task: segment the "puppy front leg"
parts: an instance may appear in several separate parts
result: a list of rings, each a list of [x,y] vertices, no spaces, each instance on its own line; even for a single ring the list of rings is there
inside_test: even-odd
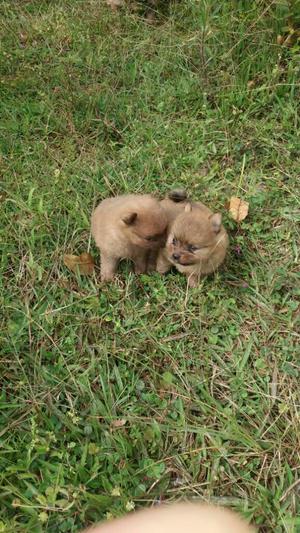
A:
[[[114,277],[115,274],[117,270],[118,262],[118,258],[109,255],[104,253],[101,253],[101,281],[111,281]]]
[[[156,266],[157,262],[158,252],[157,250],[153,250],[149,252],[147,259],[147,272],[152,272],[156,271]]]
[[[157,272],[158,272],[161,274],[163,274],[169,271],[172,265],[166,257],[163,251],[164,250],[161,250],[158,255],[156,267]]]
[[[145,253],[141,253],[136,257],[134,259],[134,270],[135,274],[142,274],[147,272],[147,262],[148,256],[147,252]]]

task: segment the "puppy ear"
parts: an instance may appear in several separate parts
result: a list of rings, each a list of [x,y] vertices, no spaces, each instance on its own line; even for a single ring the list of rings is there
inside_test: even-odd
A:
[[[213,214],[209,217],[212,225],[213,231],[217,234],[219,233],[221,229],[222,220],[222,216],[220,213],[216,213],[214,214]]]
[[[188,213],[192,211],[192,207],[191,203],[187,203],[184,210],[187,214]]]
[[[122,218],[123,222],[127,225],[131,225],[135,222],[137,217],[137,213],[133,212],[135,213],[130,213],[126,215]]]

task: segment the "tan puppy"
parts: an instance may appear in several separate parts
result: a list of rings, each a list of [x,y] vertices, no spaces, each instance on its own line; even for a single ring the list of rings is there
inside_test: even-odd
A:
[[[157,249],[164,245],[166,237],[167,217],[165,211],[157,200],[149,195],[125,195],[103,200],[92,214],[91,227],[92,234],[101,253],[101,281],[112,280],[117,270],[119,260],[125,258],[133,260],[135,267],[135,273],[146,273],[148,256],[151,250]]]
[[[192,203],[187,201],[183,191],[179,191],[176,199],[176,191],[171,191],[169,199],[162,200],[161,205],[165,210],[168,217],[168,234],[166,246],[159,251],[157,262],[157,271],[161,273],[167,272],[173,265],[188,278],[188,283],[190,287],[194,287],[198,284],[200,276],[212,273],[219,267],[224,260],[229,242],[227,233],[222,224],[222,219],[221,214],[212,212],[209,208],[199,202]]]
[[[185,532],[192,533],[255,533],[255,529],[249,525],[236,513],[224,508],[205,504],[197,504],[185,503],[159,507],[136,512],[123,518],[110,521],[99,525],[86,531],[88,533],[181,533]]]

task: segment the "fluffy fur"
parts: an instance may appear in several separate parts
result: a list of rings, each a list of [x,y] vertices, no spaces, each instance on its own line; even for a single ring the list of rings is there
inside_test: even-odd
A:
[[[166,246],[159,251],[157,262],[157,271],[161,273],[167,272],[173,265],[188,278],[189,286],[194,287],[199,283],[200,276],[212,273],[221,265],[225,258],[229,242],[227,233],[222,224],[222,219],[221,214],[212,212],[209,208],[199,202],[191,203],[184,198],[174,201],[170,193],[169,198],[162,200],[161,205],[167,214],[168,220],[168,234]]]
[[[148,255],[151,251],[164,245],[166,237],[167,216],[163,208],[157,200],[149,195],[125,195],[103,200],[92,214],[91,227],[92,234],[101,253],[101,281],[112,280],[116,272],[120,259],[125,258],[133,260],[136,274],[146,272]]]

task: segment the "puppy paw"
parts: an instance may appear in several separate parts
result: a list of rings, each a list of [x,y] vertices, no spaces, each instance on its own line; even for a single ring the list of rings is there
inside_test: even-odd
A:
[[[134,270],[135,274],[137,274],[138,275],[147,273],[147,268],[145,267],[139,267],[135,266]]]
[[[170,267],[163,267],[165,268],[160,267],[158,268],[157,266],[156,270],[159,274],[163,275],[167,273],[170,269]]]
[[[114,277],[114,275],[112,274],[109,274],[105,275],[101,275],[101,282],[106,283],[104,282],[109,282],[113,281]]]
[[[162,275],[167,273],[171,268],[172,264],[163,257],[159,257],[156,264],[156,271],[160,274]]]

